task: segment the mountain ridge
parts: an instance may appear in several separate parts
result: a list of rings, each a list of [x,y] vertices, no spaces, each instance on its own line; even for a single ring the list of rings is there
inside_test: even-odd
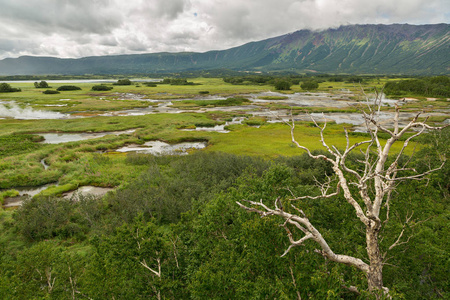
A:
[[[305,29],[279,36],[252,42],[225,50],[213,50],[205,52],[185,52],[173,53],[167,52],[140,54],[131,54],[69,58],[24,56],[17,58],[6,58],[0,61],[0,75],[29,75],[52,74],[77,75],[90,74],[147,74],[179,72],[199,70],[228,69],[239,71],[286,71],[299,73],[316,72],[320,73],[377,74],[400,74],[411,75],[448,74],[450,70],[450,24],[416,25],[402,24],[382,25],[347,25],[319,31]]]

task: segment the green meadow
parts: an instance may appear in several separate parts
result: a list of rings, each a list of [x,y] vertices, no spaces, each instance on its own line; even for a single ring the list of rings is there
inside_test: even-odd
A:
[[[143,82],[125,86],[105,84],[114,88],[109,91],[92,91],[93,83],[75,83],[82,90],[62,91],[58,94],[43,94],[43,89],[34,88],[33,83],[10,83],[13,88],[20,88],[21,92],[0,94],[5,106],[17,105],[22,109],[30,108],[34,110],[68,114],[81,118],[25,120],[10,118],[0,119],[0,169],[2,173],[0,180],[0,189],[7,189],[25,186],[37,186],[57,182],[66,188],[47,191],[51,194],[59,194],[82,185],[93,185],[107,187],[118,187],[125,184],[143,170],[127,163],[128,154],[115,152],[118,148],[128,145],[142,145],[145,141],[158,140],[173,144],[185,141],[207,141],[205,152],[222,152],[239,155],[249,155],[271,159],[282,156],[294,156],[303,153],[291,143],[290,127],[283,123],[267,123],[265,117],[251,117],[254,111],[269,109],[275,112],[279,109],[291,109],[294,116],[305,113],[318,112],[339,112],[356,113],[358,109],[350,107],[345,108],[323,107],[291,107],[281,102],[288,96],[261,96],[257,97],[270,102],[256,104],[256,108],[248,110],[232,110],[233,106],[252,104],[244,95],[275,91],[270,84],[258,84],[232,85],[218,78],[195,78],[189,80],[193,85],[173,85],[156,83],[156,86],[148,86]],[[40,133],[87,133],[120,131],[134,129],[134,133],[121,135],[109,135],[99,138],[59,144],[44,144]],[[318,92],[337,93],[342,90],[352,91],[353,98],[364,99],[360,89],[372,90],[391,79],[376,79],[362,84],[339,82],[321,82]],[[310,122],[298,122],[294,136],[303,145],[313,150],[323,149],[319,137],[319,130]],[[180,109],[180,113],[156,113],[144,115],[100,116],[105,113],[145,108],[159,105],[154,100],[166,101],[173,100],[172,108]],[[341,149],[345,147],[344,126],[329,122],[324,136],[327,143]],[[448,107],[447,102],[441,100],[430,102],[417,100],[402,107],[405,111],[442,109]],[[242,123],[227,126],[228,133],[209,131],[183,131],[183,129],[221,125],[235,117],[241,117],[245,119]],[[289,91],[277,91],[287,95],[298,92],[303,92],[299,85],[293,85]],[[365,135],[353,135],[349,138],[351,143],[363,140]],[[210,109],[202,113],[194,113],[181,111],[204,108]],[[50,83],[51,89],[55,90],[66,83]],[[432,117],[429,121],[442,122],[446,117]],[[226,111],[213,111],[221,107],[232,108]],[[42,159],[49,165],[48,169],[42,168]],[[406,154],[412,153],[414,144],[406,150]],[[227,100],[213,100],[217,97]],[[347,123],[346,128],[353,127]],[[382,109],[389,110],[389,106]]]
[[[107,84],[108,91],[92,91],[93,83],[72,83],[82,89],[45,94],[32,83],[10,83],[21,92],[0,93],[0,266],[0,299],[368,299],[376,299],[374,295],[367,291],[367,278],[356,268],[332,262],[317,254],[317,245],[309,241],[281,257],[290,244],[282,223],[279,219],[250,214],[237,206],[237,200],[263,201],[271,207],[275,198],[287,212],[300,213],[309,218],[335,251],[367,260],[364,229],[341,193],[332,198],[291,200],[294,195],[318,195],[322,193],[316,182],[333,182],[333,171],[327,159],[314,160],[292,143],[290,126],[280,120],[295,119],[295,140],[315,153],[327,154],[320,139],[320,130],[309,117],[309,113],[319,113],[358,116],[365,107],[365,97],[394,78],[367,78],[360,84],[322,79],[317,90],[304,91],[297,82],[289,90],[277,91],[272,82],[257,83],[246,77],[240,84],[232,84],[220,78],[189,78],[184,85],[136,82],[126,86]],[[394,299],[441,299],[448,296],[448,171],[448,164],[425,180],[401,182],[392,193],[389,204],[382,207],[381,221],[387,223],[380,234],[380,249],[389,252],[389,262],[383,268],[383,279]],[[437,166],[448,154],[449,128],[437,134],[430,133],[410,142],[398,162],[424,172],[428,166]],[[415,100],[403,103],[400,111],[410,113],[420,111],[434,113],[427,120],[430,125],[441,125],[448,121],[448,100],[444,98],[429,99],[409,94],[396,94],[396,99],[414,96]],[[325,124],[321,117],[315,121],[326,128],[322,135],[327,144],[341,150],[346,148],[345,128],[351,145],[371,138],[356,125],[329,121]],[[157,149],[158,141],[174,146],[184,142],[205,145],[202,149],[173,150],[172,155],[153,155],[124,149]],[[345,162],[351,169],[359,170],[369,167],[363,163],[365,146],[360,146]],[[107,191],[102,197],[84,193],[70,199],[67,194],[83,187]],[[391,150],[393,155],[401,150],[401,143],[414,133],[408,133]],[[20,196],[23,190],[39,189],[34,197]],[[342,285],[356,286],[361,293],[356,296]],[[393,113],[394,105],[381,106],[382,113]],[[67,83],[49,83],[53,92]],[[381,145],[386,142],[387,134],[379,133]],[[49,136],[62,143],[44,143]],[[351,188],[361,204],[355,184]],[[392,251],[388,248],[397,241],[399,245]],[[81,140],[61,141],[80,136]],[[294,232],[294,239],[301,238],[299,232]],[[409,168],[401,174],[412,174]]]

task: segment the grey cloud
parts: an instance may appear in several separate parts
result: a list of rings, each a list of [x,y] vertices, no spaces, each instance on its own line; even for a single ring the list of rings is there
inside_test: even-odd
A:
[[[98,0],[92,1],[86,0],[70,1],[64,0],[60,1],[48,0],[1,0],[0,3],[2,10],[0,10],[0,23],[7,22],[16,26],[32,32],[37,31],[44,33],[63,32],[105,33],[120,25],[123,19],[120,12],[114,9],[113,2],[109,0]]]
[[[347,24],[380,23],[410,23],[415,24],[449,22],[450,1],[444,0],[288,0],[126,0],[0,0],[0,25],[3,29],[0,33],[0,58],[25,54],[52,55],[67,57],[76,57],[88,55],[170,51],[203,51],[224,49],[306,28],[311,29],[323,29]]]

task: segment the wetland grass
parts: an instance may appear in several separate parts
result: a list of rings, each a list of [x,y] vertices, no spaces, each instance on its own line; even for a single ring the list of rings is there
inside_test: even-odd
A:
[[[44,184],[58,182],[61,187],[48,190],[47,195],[55,195],[82,185],[91,185],[103,187],[115,187],[125,185],[147,168],[145,164],[132,163],[133,159],[128,158],[128,154],[113,152],[124,145],[140,144],[152,140],[159,140],[170,143],[176,143],[184,141],[208,141],[208,147],[201,151],[218,152],[273,158],[279,156],[294,156],[303,153],[290,143],[290,131],[288,125],[267,123],[265,118],[253,116],[248,112],[236,111],[216,111],[202,113],[157,114],[133,116],[100,116],[84,118],[32,120],[0,119],[0,169],[2,173],[0,180],[0,189],[9,189],[21,186],[39,186]],[[196,85],[171,86],[159,84],[155,87],[139,86],[115,86],[111,91],[91,91],[93,83],[76,83],[82,89],[78,91],[63,91],[58,95],[42,93],[42,89],[36,89],[32,83],[12,83],[13,88],[20,88],[22,92],[3,95],[3,101],[13,101],[21,106],[30,106],[36,109],[67,113],[95,114],[101,112],[146,107],[153,104],[147,99],[192,99],[173,102],[180,107],[214,107],[244,105],[250,102],[238,95],[270,91],[274,87],[267,85],[232,85],[218,78],[197,78],[192,80]],[[53,145],[40,143],[40,133],[69,133],[121,131],[131,129],[137,129],[131,134],[115,136],[110,135],[90,140]],[[312,150],[323,149],[318,137],[320,131],[308,122],[299,122],[295,134],[298,141]],[[343,126],[329,123],[324,134],[327,143],[341,149],[345,147],[345,140]],[[231,121],[235,117],[246,117],[242,124],[228,126],[229,134],[210,131],[181,131],[180,128],[191,128],[220,125],[227,121]],[[356,93],[362,87],[343,82],[321,82],[318,91],[326,91],[332,94],[344,89]],[[437,101],[419,101],[408,103],[403,107],[407,110],[430,109],[447,109],[448,101]],[[357,108],[307,107],[296,107],[292,109],[294,115],[303,112],[357,112]],[[275,102],[261,105],[259,109],[291,109],[290,106]],[[209,91],[208,96],[228,97],[228,100],[216,100],[202,99],[201,91]],[[365,139],[365,134],[355,134],[350,136],[351,143]],[[268,96],[266,100],[283,101],[287,96]],[[300,85],[294,85],[289,93],[301,92]],[[447,118],[435,116],[429,121],[442,122]],[[42,158],[50,167],[46,170],[41,163]],[[407,154],[412,152],[412,146],[405,150]],[[57,88],[60,84],[51,83],[52,88]],[[382,85],[387,79],[381,79],[378,85]],[[120,99],[130,93],[130,99]],[[371,83],[365,83],[364,88],[368,88]],[[138,95],[141,100],[136,100],[134,95]],[[256,128],[247,125],[260,126]]]

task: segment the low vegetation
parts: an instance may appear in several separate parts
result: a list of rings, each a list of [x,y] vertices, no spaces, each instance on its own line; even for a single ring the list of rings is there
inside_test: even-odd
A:
[[[9,299],[119,299],[160,298],[173,299],[299,299],[369,299],[374,296],[366,293],[368,283],[358,270],[326,260],[316,252],[313,243],[305,243],[301,250],[294,249],[281,258],[290,243],[278,220],[246,213],[235,204],[243,199],[271,203],[278,197],[286,210],[293,195],[318,195],[322,192],[315,183],[333,180],[332,170],[326,160],[314,160],[298,150],[291,142],[289,127],[282,123],[273,123],[249,110],[225,111],[224,107],[243,106],[252,103],[249,94],[274,90],[276,79],[289,81],[291,89],[278,94],[258,97],[266,100],[251,106],[255,111],[291,109],[294,116],[304,112],[358,112],[356,107],[291,107],[283,101],[291,94],[303,92],[301,84],[309,80],[317,82],[318,90],[340,95],[342,90],[352,92],[356,101],[361,86],[369,93],[373,86],[381,87],[397,78],[362,76],[359,84],[349,76],[320,74],[312,76],[275,76],[262,74],[221,78],[180,79],[180,83],[191,81],[196,84],[172,84],[172,80],[154,86],[114,85],[114,90],[95,91],[93,83],[79,83],[79,89],[53,95],[45,95],[31,83],[14,83],[10,86],[23,92],[5,95],[3,100],[17,103],[18,107],[93,117],[33,120],[0,119],[0,201],[18,195],[18,188],[51,184],[48,188],[16,209],[0,209],[0,298]],[[389,252],[384,269],[384,282],[395,299],[440,299],[449,297],[448,268],[449,164],[423,181],[403,183],[392,194],[390,221],[382,233],[381,250]],[[337,253],[365,257],[363,228],[350,218],[354,214],[340,193],[332,201],[299,199],[304,213],[312,219]],[[399,163],[409,161],[408,156],[415,152],[411,167],[421,172],[448,155],[449,128],[439,133],[427,135],[407,148]],[[154,156],[145,154],[115,152],[122,146],[139,146],[152,139],[173,143],[192,141],[207,141],[207,148],[184,156]],[[147,99],[170,99],[174,107],[199,110],[212,109],[202,113],[153,114],[122,116],[97,116],[107,112],[159,105]],[[81,141],[58,144],[42,144],[44,133],[86,133],[130,130],[135,132]],[[325,155],[319,136],[320,132],[310,121],[296,123],[295,138],[315,153]],[[103,198],[81,195],[78,201],[62,198],[62,194],[86,185],[115,188]],[[328,123],[323,139],[343,150],[346,145],[343,124]],[[448,109],[447,101],[419,101],[403,105],[406,111]],[[243,123],[226,126],[229,133],[179,130],[211,127],[231,121],[239,116]],[[363,154],[348,156],[347,164],[354,168],[364,158]],[[349,132],[350,143],[365,140],[367,133]],[[430,122],[445,122],[446,116],[432,116]],[[401,233],[402,246],[389,250]],[[354,284],[362,294],[357,296],[348,289]],[[383,145],[388,136],[381,135]],[[407,95],[418,96],[409,90]],[[209,100],[215,96],[223,100]]]
[[[81,88],[77,86],[69,85],[64,85],[59,87],[58,86],[57,91],[72,91],[81,90]]]
[[[411,79],[396,81],[391,81],[386,83],[384,90],[388,95],[395,96],[408,96],[417,95],[429,97],[450,97],[450,77],[446,76],[439,76],[435,77],[428,77],[417,79]]]
[[[99,85],[95,85],[90,88],[94,91],[108,91],[113,89],[113,87],[112,86],[108,86],[103,84]]]
[[[22,90],[18,88],[15,88],[11,87],[11,85],[7,83],[0,83],[0,93],[6,93],[15,92],[19,92]]]

